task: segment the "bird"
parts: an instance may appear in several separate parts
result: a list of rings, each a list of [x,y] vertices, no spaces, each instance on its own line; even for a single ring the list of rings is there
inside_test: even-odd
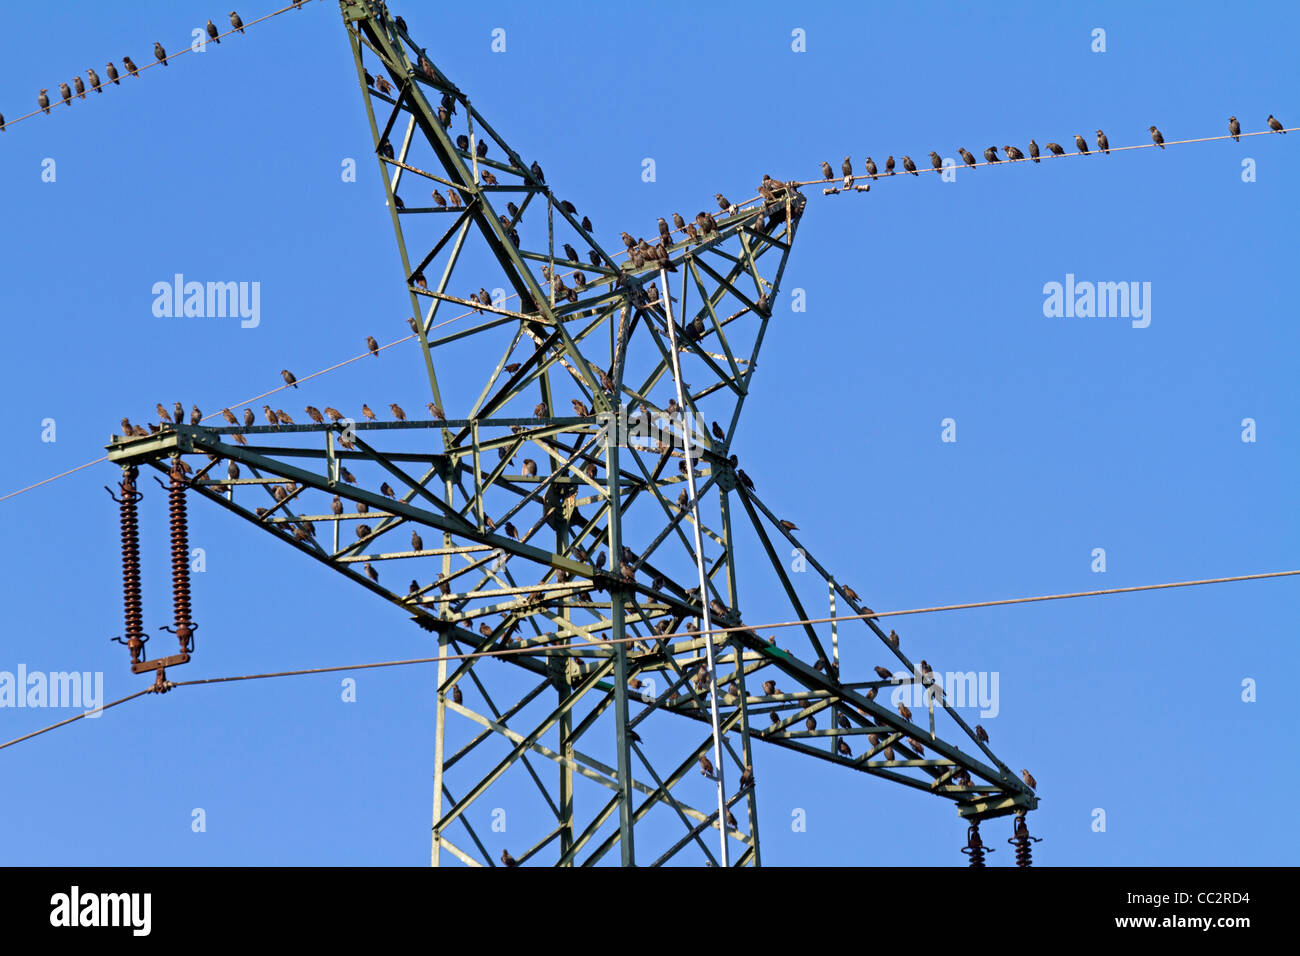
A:
[[[417,551],[424,551],[423,542],[418,532],[412,530],[411,540],[412,550]]]
[[[538,163],[535,160],[530,167],[530,171],[540,184],[544,184],[545,181],[542,169]],[[485,172],[484,177],[486,182],[489,173]]]
[[[781,519],[779,523],[784,529],[791,531],[799,530],[796,524],[788,520]]]
[[[79,76],[75,76],[73,82],[78,98],[85,100],[85,87],[83,82]]]
[[[382,494],[390,498],[395,498],[395,492],[387,482],[383,482],[380,487],[380,490]]]
[[[243,424],[247,427],[254,425],[255,417],[251,409],[252,408],[245,408],[243,415]]]
[[[894,175],[895,165],[895,161],[892,155],[887,157],[885,168],[886,175]]]
[[[720,209],[730,215],[734,215],[736,211],[736,206],[730,202],[720,193],[716,193],[715,198],[717,201]]]
[[[436,188],[432,192],[432,197],[436,205],[440,208],[446,208],[447,204],[446,200]]]
[[[891,629],[891,630],[887,638],[888,641],[896,647],[898,647],[899,643],[899,638],[895,630]]]
[[[122,57],[124,65],[132,76],[138,76],[138,69],[131,58],[132,57],[127,56]]]
[[[220,45],[219,32],[211,20],[210,18],[207,22],[206,27],[207,35],[216,43]]]
[[[1235,116],[1229,116],[1229,132],[1235,142],[1240,142],[1240,124]]]
[[[984,743],[987,743],[989,739],[988,734],[982,726],[977,724],[975,728],[977,740]]]
[[[919,755],[924,755],[925,752],[924,747],[919,741],[912,737],[908,737],[907,740],[908,745]]]
[[[579,417],[588,417],[591,413],[584,403],[574,398],[571,402],[575,415]]]
[[[487,155],[488,147],[487,142],[481,139],[477,141],[475,152],[479,158],[483,158]]]
[[[710,779],[715,779],[713,766],[706,754],[700,754],[699,761],[701,773]]]
[[[739,785],[742,790],[753,785],[754,780],[753,769],[751,765],[746,764],[742,773],[739,779]]]
[[[375,420],[375,415],[368,405],[363,403],[362,410],[363,415],[366,419],[371,421]]]
[[[1055,155],[1063,155],[1065,151],[1060,145],[1054,142],[1045,143],[1046,148]]]
[[[507,867],[516,867],[520,864],[510,855],[508,851],[503,849],[501,857],[502,863]]]
[[[172,417],[176,424],[182,423],[184,419],[184,408],[182,403],[178,401],[174,403],[172,411]]]
[[[1036,781],[1027,769],[1022,769],[1022,777],[1027,785],[1032,789],[1037,790],[1037,785]]]
[[[1267,122],[1271,130],[1285,134],[1286,130],[1283,128],[1283,124],[1274,117],[1273,114],[1269,114]]]
[[[242,20],[236,12],[231,11],[229,15],[232,27],[242,34],[245,32]]]
[[[288,369],[282,369],[281,372],[282,377],[286,384],[290,385],[297,389],[296,378]]]
[[[236,418],[229,408],[223,408],[221,414],[226,421],[233,425],[239,424]]]
[[[154,54],[157,60],[165,66],[167,65],[167,55],[161,43],[155,42],[154,47]]]
[[[1165,148],[1164,143],[1163,136],[1155,125],[1153,125],[1148,128],[1153,142],[1163,150]]]
[[[390,403],[390,409],[395,418],[399,421],[406,421],[406,416],[402,408],[397,403]]]
[[[106,65],[106,74],[109,80],[115,85],[120,85],[119,74],[113,62],[109,61]]]
[[[996,147],[989,147],[984,150],[984,155],[987,161],[991,163],[996,163],[1000,162],[1000,158],[996,155]]]
[[[68,84],[60,82],[59,87],[63,102],[67,105],[71,105],[72,94]]]
[[[832,168],[828,162],[822,160],[821,165],[821,171],[825,180],[830,180],[834,178],[833,172]]]
[[[335,495],[332,500],[331,505],[331,510],[334,515],[341,515],[344,509],[341,500],[338,495]]]
[[[1096,132],[1096,139],[1098,147],[1103,153],[1108,155],[1109,151],[1109,146],[1108,139],[1102,130],[1098,129]]]
[[[845,187],[848,188],[852,186],[853,180],[852,164],[850,156],[846,155],[842,163],[842,171],[844,178]]]
[[[369,352],[377,357],[379,348],[376,339],[372,336],[368,335],[366,338],[366,342]]]
[[[294,424],[292,418],[282,409],[277,409],[275,413],[277,419],[280,424],[286,424],[290,425]]]
[[[725,433],[717,421],[711,423],[711,431],[713,436],[720,441],[725,440]]]
[[[876,165],[870,156],[866,159],[865,168],[866,171],[873,181],[877,179],[878,170]]]
[[[50,106],[49,99],[47,95],[48,89],[41,89],[38,98],[39,107],[48,115],[50,113],[49,104]]]
[[[463,695],[458,685],[453,685],[452,695],[454,703],[458,705],[463,704]]]
[[[378,572],[371,566],[369,562],[365,562],[364,565],[364,569],[367,575],[373,582],[378,583]]]
[[[873,667],[875,672],[882,680],[892,680],[892,673],[887,669],[881,666],[877,665]]]
[[[87,75],[91,86],[94,91],[98,93],[102,93],[100,78],[93,68],[87,70]]]
[[[1078,152],[1087,155],[1089,151],[1086,143],[1081,135],[1075,133],[1075,141]]]
[[[304,409],[313,422],[320,424],[324,424],[324,419],[319,409],[311,405],[307,405]]]
[[[425,404],[433,420],[445,420],[445,416],[441,408],[433,402],[430,402]]]
[[[1024,159],[1024,155],[1016,146],[1004,146],[1003,149],[1005,154],[1009,160],[1015,161]]]
[[[807,730],[811,732],[817,730],[817,723],[814,717],[810,716],[806,718],[805,725]]]
[[[160,403],[156,403],[156,410],[162,422],[170,424],[172,420],[166,408]]]
[[[917,173],[915,164],[909,156],[903,155],[903,165],[905,170],[918,177],[920,173]]]
[[[534,460],[526,458],[522,465],[522,475],[525,477],[532,477],[537,475],[537,466]]]
[[[899,703],[898,707],[898,711],[903,718],[910,721],[912,716],[912,713],[905,703]]]
[[[536,405],[534,409],[534,413],[535,417],[541,418],[546,416],[548,410],[545,403],[541,402]]]
[[[936,151],[931,151],[930,156],[932,167],[937,171],[942,169],[942,160]]]
[[[193,426],[197,426],[202,420],[202,415],[197,405],[193,405],[189,423]]]
[[[861,601],[858,595],[851,587],[843,586],[842,590],[845,596],[849,599],[855,602]]]
[[[1029,142],[1029,154],[1035,163],[1039,163],[1040,161],[1039,157],[1040,153],[1038,145],[1035,140],[1031,139]]]
[[[972,166],[976,166],[976,159],[969,151],[964,148],[959,148],[959,154],[967,165]]]

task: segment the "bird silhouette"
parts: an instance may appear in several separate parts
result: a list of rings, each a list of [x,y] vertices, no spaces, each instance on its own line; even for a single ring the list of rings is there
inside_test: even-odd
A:
[[[1229,116],[1229,130],[1231,135],[1235,142],[1240,142],[1240,124],[1235,116]]]
[[[167,60],[167,55],[164,49],[160,43],[155,42],[154,47],[154,54],[157,60],[165,66],[168,65]]]
[[[1103,153],[1108,155],[1109,151],[1109,146],[1108,139],[1102,130],[1098,129],[1096,132],[1096,139],[1098,147]]]
[[[1164,143],[1163,136],[1155,125],[1153,125],[1148,128],[1153,142],[1163,150],[1165,148]]]
[[[236,12],[232,11],[229,15],[232,27],[242,34],[245,32],[242,20]]]
[[[1273,114],[1269,114],[1267,121],[1270,129],[1276,132],[1286,133],[1282,123],[1273,116]]]

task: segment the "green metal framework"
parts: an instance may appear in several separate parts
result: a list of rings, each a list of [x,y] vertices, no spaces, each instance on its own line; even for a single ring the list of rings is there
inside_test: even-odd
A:
[[[699,759],[712,748],[709,690],[721,686],[717,701],[728,780],[737,781],[758,740],[940,797],[973,821],[1035,808],[1036,798],[945,701],[932,694],[913,722],[876,700],[877,692],[922,683],[914,662],[873,620],[801,626],[779,645],[747,628],[716,636],[716,685],[703,667],[707,638],[694,623],[709,604],[714,627],[742,626],[737,550],[771,565],[765,609],[786,604],[791,619],[824,616],[809,603],[823,595],[859,614],[867,612],[759,497],[729,451],[806,200],[773,180],[773,199],[720,216],[694,239],[674,231],[661,257],[611,255],[378,3],[341,0],[355,58],[434,406],[427,420],[236,427],[173,426],[149,437],[114,439],[109,459],[169,470],[174,456],[207,455],[191,489],[401,608],[436,638],[442,655],[508,650],[507,655],[438,663],[431,860],[491,866],[506,847],[519,862],[594,865],[617,847],[622,864],[677,862],[688,849],[716,864],[716,832],[725,825],[734,865],[761,864],[756,786],[735,786],[725,797],[740,818],[734,826],[691,804]],[[506,840],[490,829],[490,795],[505,786],[514,800],[535,788],[546,824],[524,839],[513,824]],[[498,269],[513,297],[479,304],[453,292],[452,276],[484,262]],[[439,387],[439,371],[495,356],[482,390]],[[868,651],[889,660],[892,679],[840,680]],[[453,188],[460,207],[394,199]],[[698,519],[708,591],[701,597],[691,524]],[[689,440],[698,488],[696,500],[686,495],[684,444]],[[675,337],[686,399],[677,408],[671,340]],[[841,661],[842,625],[855,628],[853,662]],[[212,471],[224,459],[249,476],[231,480]],[[786,569],[785,549],[802,557],[804,574]],[[450,127],[462,124],[471,143],[461,149]]]

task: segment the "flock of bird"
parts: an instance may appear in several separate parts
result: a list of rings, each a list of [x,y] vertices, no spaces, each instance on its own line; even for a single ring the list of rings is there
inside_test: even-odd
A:
[[[1005,159],[1012,162],[1029,159],[1036,163],[1040,162],[1041,150],[1035,139],[1028,142],[1028,156],[1014,145],[1002,145],[1004,156],[998,157],[998,146],[990,146],[984,150],[985,162],[998,163]],[[868,177],[874,181],[881,175],[892,176],[897,171],[893,154],[886,158],[883,174],[871,157],[867,157],[864,168]],[[840,166],[844,189],[869,190],[869,186],[854,186],[855,176],[851,157],[846,156]],[[1107,155],[1111,149],[1107,135],[1099,128],[1096,132],[1096,147]],[[1240,142],[1241,126],[1236,116],[1230,116],[1228,122],[1229,134],[1236,142]],[[1165,144],[1162,132],[1153,124],[1148,130],[1153,143],[1163,149]],[[837,179],[830,164],[824,160],[821,164],[822,181],[831,182]],[[1082,135],[1074,134],[1077,154],[1089,155],[1090,148]],[[1271,132],[1286,133],[1283,124],[1270,113],[1266,122]],[[903,171],[919,176],[915,162],[905,154],[902,158]],[[963,147],[958,152],[966,166],[975,166],[977,161],[974,155]],[[1055,156],[1065,155],[1065,149],[1057,142],[1048,142],[1043,147]],[[931,165],[935,171],[943,171],[943,160],[936,151],[929,153]],[[837,188],[826,192],[838,192]]]

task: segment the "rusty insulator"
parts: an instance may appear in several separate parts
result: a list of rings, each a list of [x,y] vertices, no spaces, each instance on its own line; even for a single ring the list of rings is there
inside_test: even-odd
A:
[[[123,468],[123,479],[119,484],[119,495],[113,495],[111,489],[106,489],[120,505],[121,546],[123,575],[123,587],[125,630],[124,636],[113,639],[128,646],[133,665],[140,662],[145,644],[148,639],[143,630],[138,520],[137,505],[143,496],[137,491],[135,483],[138,473],[136,466],[128,465]]]
[[[969,867],[985,868],[985,854],[994,852],[993,848],[985,848],[979,833],[979,821],[975,820],[968,828],[968,841],[967,846],[963,847],[961,851],[969,856]]]
[[[1032,837],[1029,833],[1025,816],[1022,812],[1018,814],[1015,824],[1014,836],[1008,839],[1008,843],[1015,847],[1016,865],[1023,868],[1032,867],[1032,843],[1041,841],[1041,838]]]
[[[174,632],[177,637],[182,655],[192,651],[194,625],[191,620],[188,540],[185,497],[186,481],[177,459],[170,472],[171,483],[168,489],[174,617]]]

